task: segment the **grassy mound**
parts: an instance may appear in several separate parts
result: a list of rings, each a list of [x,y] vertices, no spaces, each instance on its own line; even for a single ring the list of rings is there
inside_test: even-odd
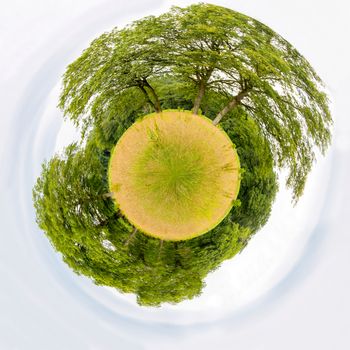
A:
[[[118,207],[132,224],[141,231],[149,235],[166,240],[186,240],[202,234],[214,228],[229,212],[238,193],[240,181],[238,156],[230,139],[222,129],[215,127],[209,119],[195,115],[186,111],[165,111],[158,114],[151,114],[139,120],[128,129],[119,140],[112,154],[109,167],[109,183]]]

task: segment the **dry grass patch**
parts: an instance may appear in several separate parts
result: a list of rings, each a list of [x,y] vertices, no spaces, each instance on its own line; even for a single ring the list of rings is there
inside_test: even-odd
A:
[[[240,181],[239,168],[239,160],[234,146],[226,133],[207,118],[195,115],[187,111],[165,111],[161,113],[148,115],[134,123],[121,137],[112,153],[109,169],[109,181],[117,206],[133,225],[146,234],[165,240],[185,240],[202,234],[210,230],[220,223],[230,210],[238,194]]]

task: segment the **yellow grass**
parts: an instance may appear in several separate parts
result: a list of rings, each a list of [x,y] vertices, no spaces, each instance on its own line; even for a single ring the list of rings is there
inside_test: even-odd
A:
[[[186,240],[202,234],[214,228],[229,212],[238,193],[240,184],[239,159],[231,141],[223,130],[213,125],[210,119],[195,115],[188,111],[175,111],[171,110],[146,116],[135,123],[123,134],[112,153],[109,168],[109,183],[117,206],[132,224],[141,231],[149,235],[165,240]]]

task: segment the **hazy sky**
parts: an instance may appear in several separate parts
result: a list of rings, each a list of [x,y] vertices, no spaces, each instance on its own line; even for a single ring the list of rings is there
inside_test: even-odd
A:
[[[303,0],[286,1],[268,0],[210,1],[247,14],[263,22],[285,37],[309,60],[325,82],[332,98],[335,124],[333,145],[326,158],[319,161],[309,180],[305,196],[294,210],[290,205],[288,194],[283,189],[276,202],[271,220],[265,228],[257,234],[243,253],[209,276],[203,296],[196,300],[158,309],[139,308],[131,296],[124,296],[93,284],[85,278],[76,276],[65,266],[36,226],[31,201],[31,189],[43,160],[48,158],[74,135],[70,126],[63,125],[60,112],[56,109],[59,80],[65,66],[85,48],[93,38],[117,25],[121,26],[144,15],[164,13],[173,3],[182,6],[196,1],[161,1],[33,0],[13,0],[0,2],[0,82],[1,102],[0,135],[1,242],[0,247],[0,349],[158,349],[234,348],[240,350],[349,349],[350,296],[350,239],[347,224],[350,213],[348,176],[350,169],[350,124],[348,114],[350,67],[350,49],[348,43],[350,28],[348,17],[350,7],[345,0],[325,1]]]

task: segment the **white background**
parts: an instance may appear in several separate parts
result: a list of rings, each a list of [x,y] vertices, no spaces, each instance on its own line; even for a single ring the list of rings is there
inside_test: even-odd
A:
[[[224,349],[329,349],[350,349],[349,318],[350,306],[350,244],[348,222],[350,212],[348,179],[350,154],[348,105],[350,72],[349,24],[348,17],[350,6],[346,1],[336,0],[331,2],[306,0],[286,1],[261,0],[211,1],[244,13],[262,21],[284,36],[309,60],[325,82],[332,96],[335,124],[333,145],[322,167],[328,167],[330,185],[317,218],[316,233],[304,242],[306,251],[300,264],[296,264],[286,280],[281,282],[258,308],[255,304],[243,315],[231,315],[206,325],[190,321],[188,327],[178,327],[168,319],[164,322],[144,321],[141,310],[130,318],[121,302],[118,315],[97,304],[86,292],[90,286],[83,290],[74,286],[78,278],[65,268],[46,241],[35,228],[30,198],[32,180],[43,157],[51,156],[62,121],[58,119],[43,118],[32,124],[30,120],[41,100],[41,88],[55,95],[54,85],[58,79],[50,81],[52,72],[46,62],[56,62],[61,71],[97,35],[112,28],[115,24],[122,25],[146,15],[164,12],[171,4],[186,5],[191,1],[110,1],[82,0],[30,1],[19,0],[0,2],[0,77],[1,115],[0,119],[1,193],[0,211],[1,219],[0,272],[0,349],[148,349],[160,348],[173,349],[209,349],[219,346]],[[314,204],[318,202],[317,185],[324,196],[322,181],[313,187]],[[49,130],[53,130],[50,138],[41,136]],[[185,309],[180,316],[185,319],[189,315]],[[215,284],[211,285],[211,292],[215,293]],[[47,107],[55,110],[54,102]]]

